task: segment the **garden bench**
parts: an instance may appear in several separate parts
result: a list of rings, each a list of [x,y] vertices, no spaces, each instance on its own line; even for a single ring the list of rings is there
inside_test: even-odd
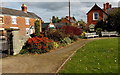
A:
[[[119,34],[115,31],[111,32],[101,32],[102,36],[117,36]]]
[[[100,36],[95,33],[85,33],[85,37],[88,38],[93,38],[98,37]]]

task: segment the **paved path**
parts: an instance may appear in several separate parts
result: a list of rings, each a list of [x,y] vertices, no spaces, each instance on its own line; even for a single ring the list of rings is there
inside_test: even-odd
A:
[[[24,54],[26,55],[20,55],[8,57],[2,59],[2,72],[5,73],[55,73],[56,71],[64,61],[68,58],[70,54],[72,54],[74,50],[79,49],[77,48],[83,45],[89,41],[87,40],[79,40],[79,41],[64,48],[57,49],[56,51],[52,51],[48,53],[39,55],[38,54],[34,55],[30,55]]]
[[[79,40],[79,41],[68,46],[67,47],[58,49],[47,53],[38,55],[39,54],[34,55],[30,55],[24,54],[26,55],[20,55],[14,56],[3,58],[2,63],[0,62],[0,66],[2,64],[2,72],[5,73],[55,73],[62,63],[77,49],[82,46],[86,43],[91,41],[92,40],[94,39],[89,40],[85,39],[86,40],[81,39],[83,40]]]

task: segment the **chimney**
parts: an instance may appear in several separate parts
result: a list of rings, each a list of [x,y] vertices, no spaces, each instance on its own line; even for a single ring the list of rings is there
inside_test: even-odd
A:
[[[23,3],[21,7],[23,12],[27,13],[27,6],[24,4]]]
[[[109,7],[112,8],[112,5],[110,3]]]
[[[103,4],[104,8],[103,8],[105,12],[106,10],[106,4]]]
[[[107,2],[108,3],[103,4],[104,8],[103,7],[104,11],[105,11],[113,6]]]
[[[109,9],[109,3],[107,1],[106,5],[106,9]]]

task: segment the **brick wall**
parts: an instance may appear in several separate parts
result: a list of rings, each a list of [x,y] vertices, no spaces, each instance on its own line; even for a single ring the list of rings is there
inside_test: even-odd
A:
[[[98,20],[93,20],[93,14],[94,12],[98,12],[99,14],[99,20],[103,20],[103,11],[101,10],[92,10],[92,11],[88,13],[87,17],[87,21],[88,25],[87,23],[88,27],[90,24],[96,24]]]
[[[19,16],[16,18],[17,24],[12,24],[12,20],[11,16],[4,16],[3,20],[4,18],[4,24],[1,26],[4,28],[17,27],[21,30],[19,31],[20,35],[26,35],[26,28],[30,28],[29,27],[34,25],[34,21],[37,19],[29,18],[29,25],[26,25],[26,22],[25,17],[19,17]],[[40,21],[40,25],[41,27],[41,19]],[[40,31],[42,31],[41,28],[40,29]]]

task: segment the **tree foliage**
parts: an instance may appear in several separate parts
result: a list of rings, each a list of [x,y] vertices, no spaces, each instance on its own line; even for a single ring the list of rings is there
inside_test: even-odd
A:
[[[81,29],[86,30],[86,25],[85,20],[84,22],[82,18],[80,21],[77,21],[77,24]]]
[[[120,9],[118,9],[118,10],[114,12],[114,13],[109,16],[108,20],[108,24],[110,24],[112,29],[118,31],[120,34]]]
[[[116,31],[120,33],[120,9],[118,9],[116,10],[109,15],[108,14],[108,18],[104,21],[100,20],[102,21],[98,21],[97,26],[96,24],[95,29],[100,28],[102,28],[102,30],[112,31]]]
[[[36,36],[40,36],[40,24],[39,20],[37,20],[34,22],[35,26],[35,32]]]
[[[61,19],[57,18],[59,17],[52,16],[52,23],[59,23]]]
[[[65,34],[72,35],[81,35],[82,31],[81,28],[79,28],[72,26],[63,26],[62,29],[63,30]]]

